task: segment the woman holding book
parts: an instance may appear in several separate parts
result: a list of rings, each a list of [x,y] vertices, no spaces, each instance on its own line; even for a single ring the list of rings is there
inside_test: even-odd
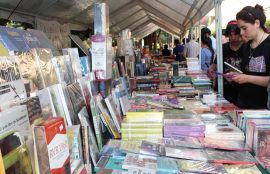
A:
[[[267,107],[267,100],[268,96],[267,91],[267,86],[269,81],[270,63],[270,38],[267,30],[265,26],[266,18],[264,12],[263,7],[257,4],[255,7],[249,6],[244,7],[241,11],[237,13],[236,17],[238,26],[240,28],[240,32],[241,36],[249,41],[244,45],[243,50],[243,59],[241,65],[241,71],[244,73],[238,73],[232,72],[227,74],[232,75],[231,80],[241,85],[240,86],[238,98],[236,103],[240,108],[251,109],[263,109]]]

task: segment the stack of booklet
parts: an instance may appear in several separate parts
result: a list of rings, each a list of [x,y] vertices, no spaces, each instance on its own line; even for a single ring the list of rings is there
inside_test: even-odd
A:
[[[145,111],[147,112],[127,112],[126,117],[121,124],[122,140],[138,140],[157,139],[162,139],[163,135],[163,112],[156,112],[148,111],[150,112]]]

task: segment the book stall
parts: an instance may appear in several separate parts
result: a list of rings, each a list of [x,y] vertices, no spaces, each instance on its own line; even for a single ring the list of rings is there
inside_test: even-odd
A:
[[[0,91],[0,174],[7,174],[110,174],[186,174],[197,173],[220,174],[257,174],[270,172],[270,152],[269,148],[270,128],[270,110],[241,110],[218,95],[211,88],[212,84],[209,78],[200,69],[198,58],[188,58],[184,64],[156,59],[152,59],[149,50],[144,52],[145,57],[140,58],[140,53],[133,50],[133,42],[128,29],[123,30],[118,40],[118,56],[114,57],[112,46],[112,39],[109,34],[109,9],[105,3],[95,3],[94,33],[91,37],[92,44],[91,57],[79,57],[78,48],[65,48],[59,51],[54,48],[42,32],[35,30],[26,31],[10,28],[0,27],[0,42],[5,50],[0,57],[1,72]],[[30,37],[31,42],[26,42],[26,37]]]

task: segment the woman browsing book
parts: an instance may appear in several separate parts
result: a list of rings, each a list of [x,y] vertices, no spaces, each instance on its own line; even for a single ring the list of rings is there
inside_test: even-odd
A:
[[[237,13],[236,17],[238,26],[240,28],[240,32],[241,36],[249,41],[243,46],[243,59],[241,65],[241,71],[244,73],[229,72],[228,74],[233,76],[231,80],[239,84],[239,93],[236,104],[241,108],[250,109],[262,109],[266,108],[268,95],[267,92],[267,86],[269,81],[270,61],[269,63],[270,53],[270,38],[267,30],[265,26],[266,18],[264,12],[263,7],[257,4],[255,7],[248,6],[244,7],[241,11]]]

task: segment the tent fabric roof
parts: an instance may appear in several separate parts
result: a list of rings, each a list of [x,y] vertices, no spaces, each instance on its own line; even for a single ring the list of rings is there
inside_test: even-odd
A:
[[[93,26],[94,14],[94,2],[106,2],[109,7],[110,29],[110,33],[117,34],[128,27],[131,31],[132,35],[141,38],[148,34],[154,29],[151,28],[157,29],[159,28],[171,34],[178,36],[182,34],[209,12],[210,10],[214,8],[214,0],[23,0],[18,7],[16,11],[16,15],[22,15],[56,20],[60,22],[67,22],[83,26],[86,28]],[[2,17],[7,18],[10,13],[16,6],[20,0],[0,0],[0,13]],[[3,12],[6,12],[4,17]]]

